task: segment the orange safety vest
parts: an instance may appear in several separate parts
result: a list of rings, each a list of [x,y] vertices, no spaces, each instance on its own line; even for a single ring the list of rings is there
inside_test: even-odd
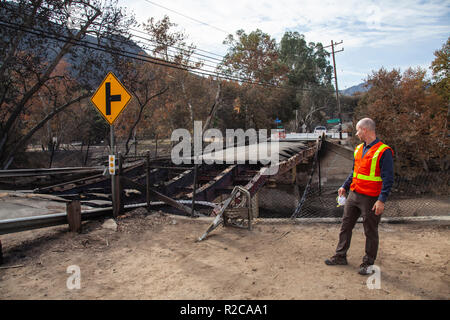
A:
[[[393,152],[391,148],[381,142],[374,145],[367,151],[363,157],[363,144],[358,145],[355,149],[354,156],[355,161],[354,166],[352,183],[350,189],[364,195],[373,196],[379,196],[382,189],[382,179],[380,173],[381,169],[380,168],[379,162],[383,152],[389,149]]]

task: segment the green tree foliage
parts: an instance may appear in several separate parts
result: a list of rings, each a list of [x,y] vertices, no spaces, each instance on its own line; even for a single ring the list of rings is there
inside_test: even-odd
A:
[[[287,74],[288,84],[296,89],[295,103],[299,112],[299,125],[305,124],[310,132],[314,125],[319,123],[324,124],[326,114],[332,115],[336,105],[332,95],[333,93],[333,87],[331,83],[332,75],[332,68],[328,60],[329,55],[324,49],[322,44],[313,42],[307,43],[303,36],[297,32],[286,32],[283,37],[280,44],[280,60],[289,70]]]
[[[258,29],[248,34],[241,30],[236,31],[236,37],[230,34],[223,43],[229,46],[228,51],[219,69],[231,75],[257,82],[281,86],[284,88],[258,87],[244,83],[237,87],[234,99],[230,100],[228,110],[238,98],[240,103],[239,113],[235,115],[239,123],[243,122],[245,127],[269,128],[274,127],[274,121],[277,117],[285,123],[294,118],[294,109],[300,109],[300,118],[302,123],[306,123],[310,129],[313,123],[324,119],[324,113],[333,107],[333,103],[331,79],[331,68],[327,59],[328,55],[321,44],[306,43],[303,36],[296,32],[286,32],[279,44],[267,34]]]
[[[286,32],[281,40],[280,47],[280,54],[279,54],[281,62],[288,67],[288,79],[290,85],[301,88],[303,87],[322,86],[326,87],[331,85],[332,72],[332,68],[329,63],[328,58],[329,54],[324,49],[322,44],[320,43],[315,44],[314,42],[307,43],[303,36],[297,32]]]
[[[435,51],[435,59],[432,63],[430,68],[432,69],[433,74],[434,86],[440,95],[444,97],[450,103],[450,36],[440,50]]]
[[[227,73],[234,76],[258,82],[275,84],[280,83],[286,73],[286,68],[279,59],[279,49],[275,39],[272,38],[267,34],[258,29],[247,35],[243,29],[236,31],[237,38],[229,34],[223,43],[229,46],[228,52],[225,56],[222,63],[221,69]]]

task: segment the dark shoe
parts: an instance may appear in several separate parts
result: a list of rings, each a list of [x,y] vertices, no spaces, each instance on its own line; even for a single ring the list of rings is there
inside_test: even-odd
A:
[[[358,272],[361,275],[369,275],[375,272],[373,271],[375,270],[370,270],[369,272],[369,267],[373,266],[372,265],[367,263],[362,263],[360,266],[360,268]]]
[[[334,255],[336,256],[331,257],[330,259],[326,259],[325,262],[326,265],[346,265],[348,264],[347,261],[346,257],[338,256]]]

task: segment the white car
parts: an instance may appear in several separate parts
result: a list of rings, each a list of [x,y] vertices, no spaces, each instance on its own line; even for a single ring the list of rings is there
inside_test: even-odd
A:
[[[321,135],[323,134],[327,134],[327,130],[325,126],[316,126],[314,130],[314,133],[317,134]]]

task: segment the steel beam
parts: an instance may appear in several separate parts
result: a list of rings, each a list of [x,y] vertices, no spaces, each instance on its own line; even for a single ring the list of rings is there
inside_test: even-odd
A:
[[[82,173],[91,172],[102,172],[104,169],[104,167],[100,166],[98,167],[79,167],[57,168],[35,169],[18,169],[4,170],[0,170],[0,178],[26,177],[39,176],[44,176],[64,174]]]

